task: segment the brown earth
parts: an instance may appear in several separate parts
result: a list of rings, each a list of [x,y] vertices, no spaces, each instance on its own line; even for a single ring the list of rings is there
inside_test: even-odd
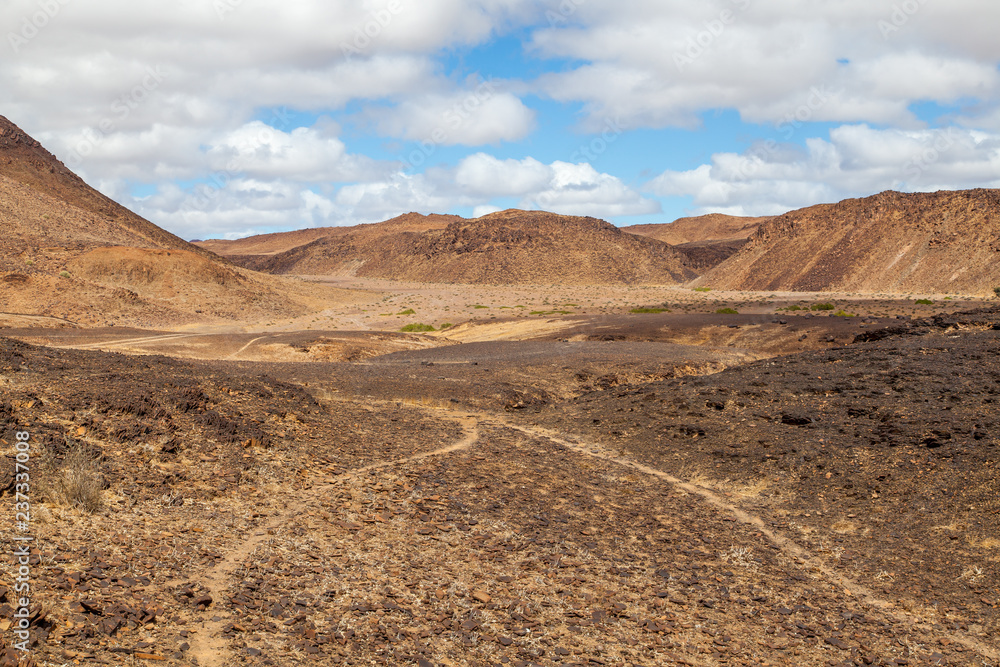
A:
[[[408,213],[383,222],[345,227],[310,228],[296,231],[257,235],[237,240],[207,240],[193,242],[198,246],[224,256],[240,257],[240,263],[247,265],[254,260],[261,261],[272,255],[280,254],[325,238],[350,236],[368,241],[386,235],[403,232],[422,232],[442,229],[452,222],[463,220],[460,216],[431,214]]]
[[[0,310],[4,317],[57,326],[82,325],[180,326],[269,321],[277,317],[295,317],[357,300],[360,296],[322,286],[255,274],[166,232],[89,187],[30,136],[0,116],[0,280]]]
[[[459,219],[440,229],[421,232],[373,233],[365,229],[319,240],[255,263],[253,267],[274,273],[306,275],[348,275],[396,280],[488,284],[613,284],[650,283],[673,284],[694,278],[695,273],[685,266],[683,257],[664,243],[628,234],[601,220],[527,211],[507,210],[472,220]]]
[[[871,197],[812,207],[779,216],[763,224],[745,247],[694,283],[722,289],[879,292],[911,292],[988,295],[1000,282],[1000,195],[997,190],[979,190],[909,194],[888,191]]]
[[[6,454],[12,454],[15,428],[31,432],[33,656],[37,664],[294,665],[789,665],[996,665],[1000,659],[998,522],[996,386],[1000,313],[994,310],[893,323],[818,317],[794,321],[814,328],[812,351],[764,358],[727,346],[712,322],[647,320],[640,316],[607,319],[581,339],[462,344],[326,363],[197,362],[42,348],[0,338],[0,427]],[[59,496],[69,470],[98,481],[100,507],[88,513]],[[765,346],[787,325],[732,316],[744,340]],[[12,455],[0,476],[8,505],[14,498]],[[714,340],[722,349],[665,340],[686,331],[680,338]],[[5,572],[0,603],[13,607],[12,579]],[[323,343],[324,334],[289,341],[307,348]],[[228,348],[253,350],[237,339]],[[10,530],[0,538],[12,550]]]
[[[39,249],[53,246],[62,247],[73,253],[96,247],[114,245],[144,248],[185,249],[206,257],[211,256],[138,216],[90,187],[36,141],[4,117],[0,116],[0,204],[0,220],[4,233],[0,241],[0,270],[24,269],[26,260],[36,259],[34,253]]]
[[[701,216],[681,218],[671,223],[636,225],[621,228],[626,232],[650,237],[674,245],[712,241],[736,241],[750,238],[761,224],[771,219],[770,217],[744,217],[719,214],[710,214]]]

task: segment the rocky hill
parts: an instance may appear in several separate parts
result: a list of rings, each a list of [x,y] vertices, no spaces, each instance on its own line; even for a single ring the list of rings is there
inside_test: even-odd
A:
[[[624,227],[622,231],[663,241],[674,246],[676,250],[684,256],[686,265],[697,272],[702,273],[721,263],[740,249],[763,222],[768,221],[770,217],[741,217],[718,214],[710,214],[696,217],[681,218],[671,223],[639,225]]]
[[[421,232],[444,229],[448,224],[464,219],[458,216],[433,214],[427,215],[411,212],[383,222],[344,227],[330,227],[310,228],[293,231],[256,235],[236,240],[216,240],[194,241],[195,245],[231,259],[238,264],[252,268],[266,265],[271,257],[320,240],[348,236],[370,242],[379,237],[404,232]]]
[[[306,244],[255,263],[255,268],[275,273],[307,275],[351,275],[388,279],[427,282],[499,284],[581,284],[676,283],[692,279],[696,274],[684,264],[684,258],[666,243],[628,234],[607,222],[593,218],[563,216],[537,211],[506,210],[471,220],[456,218],[442,228],[414,231],[373,226],[363,226]]]
[[[718,214],[710,214],[701,216],[681,218],[671,223],[624,226],[623,231],[656,239],[674,245],[715,241],[731,241],[748,239],[762,223],[772,218],[768,217],[743,217]]]
[[[0,241],[0,262],[5,269],[17,260],[32,248],[56,246],[77,250],[112,245],[147,248],[184,249],[207,257],[208,253],[200,251],[181,239],[137,215],[90,187],[40,144],[7,119],[0,115],[0,193],[0,218],[4,231]]]
[[[757,290],[953,293],[988,295],[1000,284],[1000,191],[991,189],[907,194],[889,191],[871,197],[809,207],[765,221],[741,250],[701,278],[697,283],[720,289]]]
[[[40,144],[4,117],[0,117],[0,264],[0,314],[7,325],[17,325],[19,317],[33,323],[40,317],[86,325],[107,324],[151,326],[284,315],[291,316],[304,313],[312,296],[304,294],[304,287],[247,271],[156,226],[90,187]]]

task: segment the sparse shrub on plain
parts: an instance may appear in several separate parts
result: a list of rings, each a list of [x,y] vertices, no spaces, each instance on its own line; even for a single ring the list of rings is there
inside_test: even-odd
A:
[[[431,325],[419,323],[415,323],[404,326],[399,330],[402,332],[429,332],[437,330]]]
[[[834,313],[833,312],[833,316],[840,317],[857,317],[857,315],[855,314],[849,313],[841,309]]]
[[[411,308],[409,308],[405,310],[398,313],[397,315],[402,316],[407,315],[411,315],[415,314],[415,311]]]
[[[818,303],[811,306],[811,311],[828,311],[835,310],[835,306],[831,303]]]
[[[914,302],[919,305],[933,305],[935,301],[928,299],[919,299]]]
[[[450,328],[454,326],[452,323],[445,323],[440,326],[441,331]]]
[[[669,308],[647,307],[642,307],[640,308],[633,308],[630,312],[634,314],[657,314],[667,312],[671,312]]]
[[[716,314],[739,314],[738,310],[732,308],[726,307],[727,308],[722,308],[715,310]]]
[[[53,468],[41,468],[39,487],[40,495],[48,501],[58,505],[76,507],[88,513],[95,513],[103,507],[103,479],[100,470],[101,456],[93,454],[82,443],[68,442],[69,448],[61,463]],[[45,458],[52,461],[51,452]]]
[[[64,270],[60,272],[59,276],[62,278],[67,278],[67,279],[71,277],[71,274],[67,271]]]
[[[696,287],[692,289],[694,290],[692,291],[701,292],[710,292],[712,288],[706,287]]]

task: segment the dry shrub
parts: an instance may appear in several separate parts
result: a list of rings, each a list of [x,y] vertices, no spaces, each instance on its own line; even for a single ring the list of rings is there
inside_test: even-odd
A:
[[[76,507],[88,513],[94,513],[103,507],[103,479],[100,469],[100,456],[95,456],[78,443],[73,443],[60,464],[43,470],[41,490],[46,499],[57,505]]]

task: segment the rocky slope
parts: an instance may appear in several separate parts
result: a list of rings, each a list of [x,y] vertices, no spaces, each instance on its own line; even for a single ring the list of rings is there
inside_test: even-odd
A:
[[[990,294],[1000,280],[1000,190],[979,189],[966,191],[906,194],[889,191],[870,197],[810,207],[779,216],[763,224],[741,250],[698,281],[703,285],[722,289],[765,290],[889,292]]]
[[[683,255],[687,266],[698,273],[702,273],[716,266],[737,252],[748,240],[762,223],[771,218],[765,217],[741,217],[718,214],[709,214],[704,216],[681,218],[671,223],[661,224],[636,225],[622,228],[626,232],[659,240],[673,245],[677,251]]]
[[[667,244],[626,233],[607,222],[592,218],[572,217],[532,211],[507,210],[472,220],[456,219],[442,229],[379,232],[363,228],[322,239],[276,255],[254,265],[264,271],[305,275],[349,275],[411,281],[500,284],[574,284],[675,283],[692,279],[696,274],[684,264],[683,257]]]
[[[229,319],[292,316],[304,313],[315,289],[288,284],[273,277],[255,275],[154,225],[90,187],[42,146],[8,120],[0,116],[0,261],[0,314],[31,318],[60,318],[81,324],[127,324],[149,326]]]
[[[659,224],[635,225],[623,228],[627,232],[652,238],[674,245],[714,241],[733,241],[750,238],[761,224],[771,219],[770,217],[743,217],[718,214],[709,214],[701,216],[681,218],[671,223]]]
[[[406,232],[421,232],[442,229],[452,222],[462,220],[459,216],[431,214],[427,215],[411,212],[383,222],[344,227],[330,227],[310,228],[288,232],[283,232],[257,235],[237,240],[220,240],[216,239],[193,242],[198,246],[224,256],[229,257],[241,264],[248,264],[265,261],[268,257],[294,249],[325,238],[337,238],[349,235],[368,239],[393,233]]]
[[[93,189],[37,142],[4,117],[0,116],[0,203],[0,223],[5,231],[0,241],[0,265],[22,264],[32,248],[58,246],[77,251],[112,245],[146,248],[184,249],[205,257],[209,255],[130,211]]]

